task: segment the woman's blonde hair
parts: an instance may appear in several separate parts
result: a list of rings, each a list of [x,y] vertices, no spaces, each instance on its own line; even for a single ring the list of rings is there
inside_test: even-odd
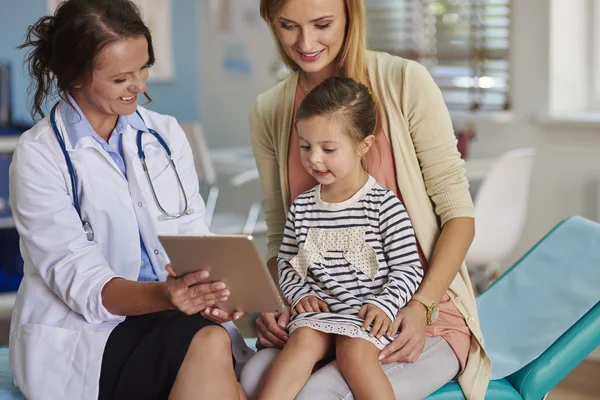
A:
[[[344,0],[346,16],[346,25],[344,42],[336,60],[337,64],[337,76],[350,78],[366,86],[370,89],[375,102],[378,115],[378,128],[376,132],[380,132],[381,122],[381,109],[380,102],[376,95],[373,91],[369,81],[368,76],[366,57],[366,13],[364,4],[364,0]],[[291,69],[295,71],[299,70],[299,66],[288,56],[278,37],[276,23],[278,17],[280,16],[281,10],[288,0],[261,0],[260,5],[260,13],[261,17],[268,25],[277,44],[278,50],[281,57],[285,64]]]

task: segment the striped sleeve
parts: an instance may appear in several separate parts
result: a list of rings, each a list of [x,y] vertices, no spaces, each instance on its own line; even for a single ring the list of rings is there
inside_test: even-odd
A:
[[[388,282],[384,284],[380,293],[369,297],[365,302],[380,307],[393,322],[398,311],[405,306],[416,291],[423,278],[423,270],[419,258],[414,231],[406,210],[400,201],[392,192],[388,192],[387,196],[383,199],[379,211],[379,223],[383,244],[384,255],[389,268]]]
[[[290,264],[290,260],[296,256],[299,250],[295,231],[295,205],[292,205],[288,214],[284,231],[283,239],[278,256],[278,270],[279,284],[284,297],[293,309],[301,299],[309,295],[319,297],[313,291],[306,280],[302,278]]]

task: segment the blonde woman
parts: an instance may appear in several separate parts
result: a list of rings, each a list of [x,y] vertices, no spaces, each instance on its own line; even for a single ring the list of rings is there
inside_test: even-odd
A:
[[[425,68],[415,62],[366,49],[364,4],[362,0],[261,0],[260,13],[271,29],[283,59],[293,72],[288,78],[257,98],[250,116],[252,142],[262,183],[263,201],[269,231],[268,264],[273,276],[277,280],[277,255],[282,241],[287,212],[298,195],[315,186],[317,179],[301,167],[300,143],[294,122],[296,110],[308,92],[327,78],[335,75],[352,78],[370,88],[378,108],[378,119],[374,149],[367,154],[368,172],[401,199],[407,210],[414,227],[419,255],[425,271],[423,281],[409,303],[396,314],[394,328],[398,333],[397,338],[380,353],[380,361],[398,399],[422,399],[452,379],[457,379],[467,399],[484,399],[491,370],[491,362],[484,350],[474,297],[464,259],[474,235],[473,207],[448,112],[438,88]],[[289,311],[279,314],[263,314],[257,321],[258,348],[265,348],[251,359],[242,373],[241,381],[251,399],[259,392],[265,371],[288,339],[286,328],[289,321]],[[347,399],[353,396],[336,362],[332,361],[314,372],[297,399]]]

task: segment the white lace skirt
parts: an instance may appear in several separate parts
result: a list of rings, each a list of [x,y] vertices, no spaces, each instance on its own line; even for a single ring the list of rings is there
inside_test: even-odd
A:
[[[323,312],[317,313],[306,313],[298,314],[292,317],[288,326],[288,331],[290,335],[295,329],[302,327],[308,327],[326,333],[364,339],[372,343],[380,350],[384,348],[395,339],[384,334],[380,339],[369,336],[370,328],[363,332],[361,328],[364,321],[356,316],[336,314]]]

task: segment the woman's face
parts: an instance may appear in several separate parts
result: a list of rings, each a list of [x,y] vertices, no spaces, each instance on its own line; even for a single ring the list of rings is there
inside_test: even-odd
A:
[[[340,51],[345,39],[346,17],[344,0],[288,0],[283,7],[279,16],[275,23],[278,38],[288,56],[306,73],[314,73],[322,71],[326,67],[335,66],[334,62]]]
[[[136,111],[138,95],[146,91],[145,82],[148,78],[149,74],[148,62],[149,58],[147,39],[143,36],[138,37],[122,39],[104,47],[98,55],[90,84],[80,89],[73,91],[72,94],[79,106],[89,119],[88,113],[98,116],[107,116],[130,115]]]

